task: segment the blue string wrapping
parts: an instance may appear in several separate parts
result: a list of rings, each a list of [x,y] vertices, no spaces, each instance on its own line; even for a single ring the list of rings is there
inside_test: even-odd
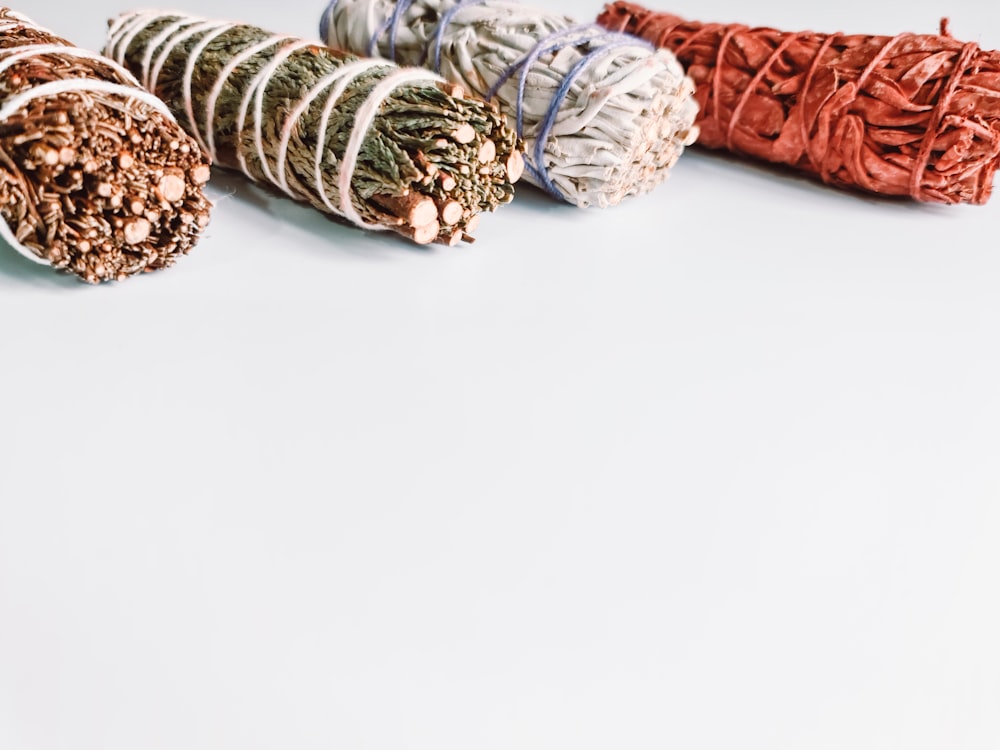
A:
[[[634,40],[622,34],[605,32],[602,28],[592,24],[585,24],[556,32],[540,40],[532,51],[509,67],[486,95],[486,100],[492,100],[506,83],[520,70],[515,117],[518,137],[524,138],[524,96],[530,69],[544,55],[553,53],[567,46],[577,46],[582,44],[599,45],[580,60],[565,77],[551,100],[536,138],[535,149],[526,161],[526,169],[535,181],[555,197],[562,200],[567,200],[554,184],[544,164],[544,152],[560,109],[577,77],[597,58],[623,46],[634,46]],[[588,40],[576,38],[589,32],[593,34]]]
[[[587,45],[592,48],[568,73],[555,93],[543,118],[541,128],[535,137],[535,146],[532,154],[526,154],[526,170],[534,181],[556,198],[565,202],[566,198],[554,183],[545,165],[544,153],[559,111],[575,80],[594,60],[621,47],[641,45],[653,50],[652,45],[625,34],[610,32],[595,24],[580,24],[553,33],[539,41],[529,53],[508,68],[484,97],[488,101],[494,99],[501,88],[520,70],[515,116],[517,135],[524,139],[524,95],[530,70],[544,55],[553,54],[566,47]],[[388,32],[390,59],[396,59],[396,42],[400,24],[406,12],[413,4],[414,0],[397,0],[393,13],[377,28],[368,45],[369,55],[377,55],[379,40]],[[437,26],[432,49],[433,69],[441,73],[441,49],[445,32],[452,19],[466,7],[483,4],[484,0],[461,0],[443,14]],[[340,0],[333,0],[332,7]]]
[[[513,79],[517,80],[516,96],[511,103],[508,97],[502,97],[511,107],[518,136],[530,142],[525,160],[525,168],[531,180],[558,199],[575,202],[557,186],[552,173],[552,154],[547,151],[561,111],[576,82],[590,67],[603,58],[627,47],[642,50],[643,54],[656,55],[654,45],[630,35],[609,31],[595,24],[580,24],[557,30],[537,40],[533,47],[511,63],[487,91],[478,91],[486,100],[495,100],[502,89]],[[423,24],[421,49],[415,49],[411,37],[403,60],[399,60],[398,40],[407,14],[419,0],[354,0],[358,15],[371,13],[372,7],[380,6],[377,13],[363,16],[369,25],[366,38],[355,37],[361,28],[353,27],[346,31],[340,26],[331,35],[331,22],[337,12],[349,13],[351,0],[331,0],[320,22],[320,33],[327,42],[344,43],[340,35],[351,36],[349,48],[362,48],[371,56],[383,51],[394,61],[422,64],[441,74],[443,53],[447,31],[460,12],[473,6],[488,4],[491,0],[459,0],[440,10],[441,3],[424,0],[423,16],[410,17],[410,25]],[[562,76],[540,118],[538,102],[531,112],[531,133],[526,133],[525,97],[532,72],[543,66],[551,73],[548,61],[565,48],[577,48],[582,56]],[[693,130],[694,105],[687,105],[690,112],[688,127]],[[681,146],[691,142],[688,137]]]

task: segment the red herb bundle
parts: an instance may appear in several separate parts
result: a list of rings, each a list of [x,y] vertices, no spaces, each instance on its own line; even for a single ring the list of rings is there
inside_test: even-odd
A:
[[[901,34],[897,36],[792,33],[733,24],[703,24],[652,11],[624,1],[606,6],[597,22],[611,30],[629,32],[674,52],[696,83],[701,145],[787,165],[837,186],[940,203],[985,203],[990,196],[994,172],[1000,164],[1000,53],[952,39],[943,20],[940,35]]]

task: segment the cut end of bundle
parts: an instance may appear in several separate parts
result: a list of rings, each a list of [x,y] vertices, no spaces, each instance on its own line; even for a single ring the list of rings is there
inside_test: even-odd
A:
[[[170,266],[176,258],[188,252],[208,222],[210,204],[201,189],[208,167],[197,145],[165,113],[165,106],[137,87],[125,71],[109,61],[76,47],[4,9],[0,11],[0,19],[14,23],[5,32],[24,53],[6,59],[3,100],[5,118],[0,124],[0,214],[7,238],[20,253],[94,284]],[[49,46],[41,55],[30,55],[33,46]]]
[[[139,117],[123,117],[121,101],[105,104],[99,95],[91,95],[89,105],[80,97],[39,98],[7,120],[0,138],[0,150],[6,157],[0,165],[12,177],[0,184],[0,211],[18,245],[49,265],[69,272],[90,283],[124,279],[136,274],[166,267],[191,249],[209,220],[210,205],[202,190],[206,165],[193,142],[186,151],[158,148],[165,128],[177,127],[158,113],[144,109]],[[48,128],[54,109],[66,125],[54,131]],[[61,145],[43,153],[36,146],[48,142]],[[121,152],[117,142],[128,140],[133,149]],[[172,135],[186,140],[179,131]]]
[[[524,162],[517,137],[494,106],[477,99],[466,99],[462,87],[443,84],[439,87],[452,99],[443,106],[443,112],[452,111],[469,115],[471,121],[441,132],[449,134],[447,138],[433,137],[409,156],[417,172],[399,195],[376,194],[370,200],[376,211],[376,219],[385,226],[418,244],[436,243],[450,246],[476,241],[471,233],[478,227],[480,215],[510,201],[513,195],[513,185],[524,171]],[[404,87],[397,93],[403,99],[410,94]]]

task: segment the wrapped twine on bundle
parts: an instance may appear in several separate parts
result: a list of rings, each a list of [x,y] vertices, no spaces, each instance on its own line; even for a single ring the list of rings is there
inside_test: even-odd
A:
[[[504,0],[332,0],[321,18],[320,34],[329,44],[363,54],[379,54],[406,64],[424,65],[493,102],[516,121],[518,134],[525,139],[528,180],[556,197],[581,207],[615,205],[627,196],[647,192],[663,181],[685,147],[696,138],[694,88],[672,55],[628,35],[610,33],[592,24],[579,25],[564,16],[545,12]]]
[[[92,52],[82,50],[9,9],[0,9],[0,233],[13,248],[32,261],[72,272],[89,283],[118,279],[171,265],[178,256],[188,252],[208,222],[210,205],[201,190],[211,171],[198,146],[178,126],[163,103],[144,90],[127,71]]]
[[[1000,53],[981,50],[976,44],[957,41],[948,34],[946,20],[939,35],[902,34],[895,36],[793,33],[733,24],[702,24],[622,1],[607,6],[597,21],[608,29],[633,33],[675,53],[698,85],[700,144],[793,167],[837,186],[931,202],[984,204],[990,196],[994,173],[1000,163]]]
[[[473,98],[425,70],[399,68],[383,60],[365,60],[289,36],[273,34],[253,26],[155,11],[126,13],[110,25],[106,53],[128,67],[167,103],[216,162],[274,186],[289,195],[368,230],[390,230],[420,243],[469,241],[481,214],[509,201],[524,166],[515,134],[495,107]]]

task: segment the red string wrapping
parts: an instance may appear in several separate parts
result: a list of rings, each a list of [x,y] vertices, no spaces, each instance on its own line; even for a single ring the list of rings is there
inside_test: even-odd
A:
[[[701,145],[786,165],[818,177],[829,184],[929,202],[985,204],[990,195],[994,173],[1000,164],[1000,52],[982,50],[976,44],[959,42],[949,35],[945,18],[939,35],[902,34],[894,36],[794,33],[734,24],[703,24],[652,11],[626,1],[606,5],[597,22],[610,30],[630,32],[674,53],[696,83]]]

